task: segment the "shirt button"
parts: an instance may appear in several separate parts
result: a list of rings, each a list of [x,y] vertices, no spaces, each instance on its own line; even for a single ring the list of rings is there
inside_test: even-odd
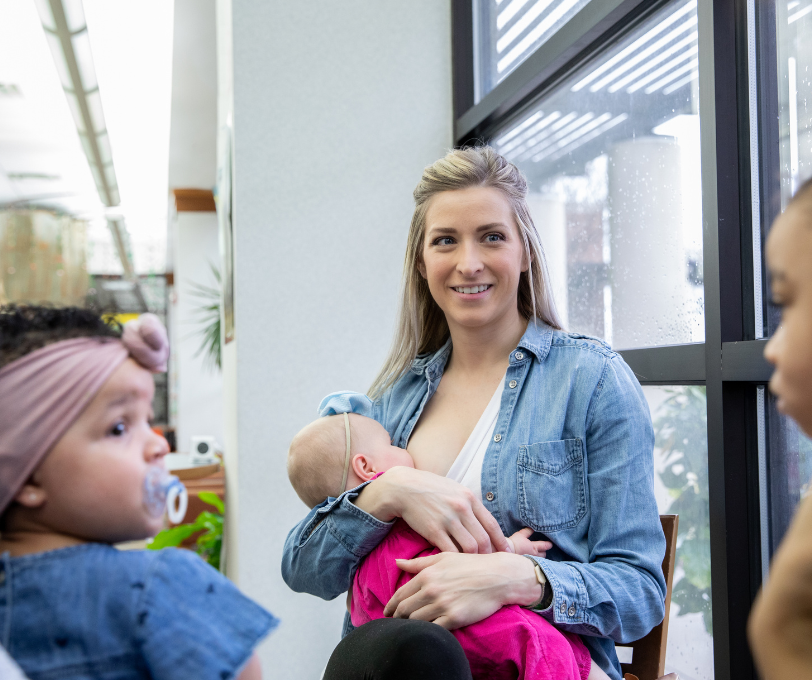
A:
[[[560,605],[560,613],[563,614],[566,612],[566,603],[562,602]]]
[[[500,442],[502,438],[501,434],[496,434],[494,437],[494,442]]]
[[[492,492],[488,492],[485,497],[486,497],[486,500],[491,501],[493,501],[495,497],[495,496]]]
[[[515,359],[519,361],[523,359],[524,357],[523,353],[521,352],[516,352],[514,355]]]
[[[568,611],[568,615],[571,617],[574,617],[576,613],[576,610],[574,606],[571,606]]]
[[[509,383],[509,387],[512,389],[516,387],[518,383],[516,380],[511,380]]]

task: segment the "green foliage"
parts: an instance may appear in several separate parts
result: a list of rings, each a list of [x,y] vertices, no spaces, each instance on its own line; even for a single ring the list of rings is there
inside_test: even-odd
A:
[[[671,600],[680,607],[679,615],[701,612],[707,633],[712,633],[709,512],[707,452],[707,417],[705,388],[698,386],[687,386],[670,390],[671,395],[661,405],[654,420],[655,446],[662,451],[665,463],[658,475],[674,499],[667,512],[679,515],[679,526],[677,567],[684,572],[684,577],[675,584]]]
[[[221,275],[217,267],[209,261],[212,273],[216,281],[216,287],[207,286],[194,282],[189,283],[191,287],[190,294],[200,300],[202,304],[193,311],[197,316],[195,321],[202,326],[198,331],[201,338],[201,344],[195,356],[203,355],[210,367],[221,369],[221,323],[220,319],[221,291]]]
[[[215,494],[211,492],[199,492],[198,497],[207,504],[214,506],[217,512],[204,511],[200,513],[193,523],[180,525],[164,530],[157,534],[147,547],[152,550],[156,550],[168,547],[177,547],[186,539],[198,532],[202,532],[196,540],[194,551],[216,569],[220,570],[220,558],[222,547],[224,512],[224,505],[221,499]]]

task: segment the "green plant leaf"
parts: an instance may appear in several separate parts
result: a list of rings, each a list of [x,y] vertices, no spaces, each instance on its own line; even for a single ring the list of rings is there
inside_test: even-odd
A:
[[[151,550],[157,550],[168,547],[177,547],[187,538],[200,529],[193,524],[185,524],[161,531],[147,544],[147,548]]]
[[[225,510],[224,504],[217,494],[210,492],[204,492],[199,492],[198,497],[204,502],[215,507],[220,514],[224,514]]]

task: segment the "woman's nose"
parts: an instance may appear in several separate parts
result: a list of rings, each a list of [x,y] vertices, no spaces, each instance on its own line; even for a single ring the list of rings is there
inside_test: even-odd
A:
[[[464,276],[469,278],[474,276],[482,270],[484,266],[478,248],[473,244],[464,244],[459,250],[459,258],[457,262],[457,270]]]

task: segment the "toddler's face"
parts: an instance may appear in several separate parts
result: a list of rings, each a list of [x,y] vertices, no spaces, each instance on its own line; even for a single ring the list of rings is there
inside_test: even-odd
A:
[[[154,535],[162,527],[162,518],[151,517],[143,503],[143,484],[149,464],[164,466],[163,458],[168,452],[168,445],[165,439],[152,431],[149,423],[154,386],[151,374],[131,359],[127,359],[112,375],[77,420],[57,443],[32,478],[46,492],[45,501],[38,513],[38,519],[53,530],[87,540],[114,542],[143,538]]]

